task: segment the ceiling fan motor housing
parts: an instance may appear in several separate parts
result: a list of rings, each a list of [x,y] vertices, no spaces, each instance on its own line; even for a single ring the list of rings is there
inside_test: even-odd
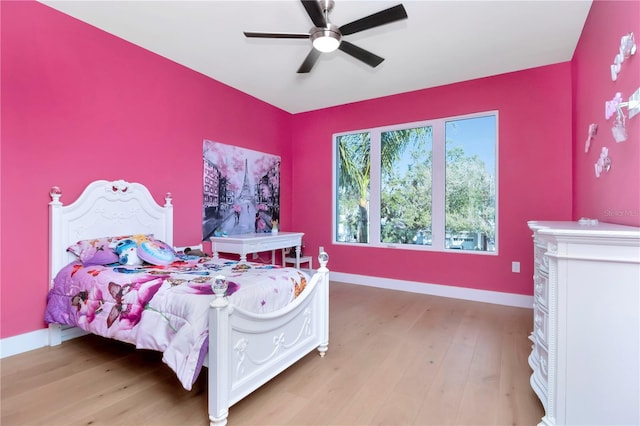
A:
[[[328,22],[326,28],[312,27],[310,31],[310,39],[314,47],[321,51],[324,49],[318,48],[317,43],[316,40],[323,37],[327,37],[336,41],[335,45],[332,50],[335,50],[340,44],[342,36],[338,26],[337,26]]]

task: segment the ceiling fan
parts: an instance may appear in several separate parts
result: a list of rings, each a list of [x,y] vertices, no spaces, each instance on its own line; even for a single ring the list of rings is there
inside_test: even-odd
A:
[[[275,38],[298,39],[311,39],[313,47],[297,72],[302,73],[309,73],[322,52],[331,52],[338,49],[373,67],[378,66],[384,59],[345,40],[344,36],[387,24],[407,18],[407,14],[402,4],[383,10],[339,27],[329,22],[329,15],[334,5],[334,0],[300,0],[314,25],[308,33],[280,33],[244,32],[245,36],[251,38]]]

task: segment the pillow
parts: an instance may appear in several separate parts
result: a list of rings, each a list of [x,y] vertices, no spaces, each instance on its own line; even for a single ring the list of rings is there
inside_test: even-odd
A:
[[[167,265],[176,260],[176,254],[173,247],[160,240],[153,239],[149,239],[138,244],[138,248],[137,253],[140,259],[148,263],[155,265]]]
[[[67,248],[67,251],[75,254],[84,265],[101,265],[118,262],[118,256],[109,245],[112,241],[110,237],[105,237],[103,238],[99,238],[87,240],[81,240],[72,245]]]
[[[119,240],[126,238],[131,238],[136,240],[140,240],[152,238],[153,234],[146,235],[140,234],[138,235],[110,237],[103,237],[78,241],[74,244],[68,247],[67,251],[75,254],[82,263],[87,266],[92,265],[104,265],[112,263],[117,263],[120,257],[115,253],[113,244]]]

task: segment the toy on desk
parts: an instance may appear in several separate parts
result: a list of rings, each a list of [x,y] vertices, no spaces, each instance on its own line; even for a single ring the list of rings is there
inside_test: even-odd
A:
[[[217,237],[225,237],[227,236],[227,232],[222,230],[223,229],[217,228],[214,231],[214,236]]]

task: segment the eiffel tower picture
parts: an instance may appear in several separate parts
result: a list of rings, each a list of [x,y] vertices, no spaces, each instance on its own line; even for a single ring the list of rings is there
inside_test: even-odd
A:
[[[251,202],[254,198],[251,192],[252,185],[250,185],[248,175],[248,161],[249,160],[245,159],[245,166],[243,183],[239,198],[242,201],[246,201]]]
[[[275,221],[280,221],[280,157],[275,155],[205,140],[203,146],[203,241],[212,236],[237,235],[245,233],[270,232]]]

